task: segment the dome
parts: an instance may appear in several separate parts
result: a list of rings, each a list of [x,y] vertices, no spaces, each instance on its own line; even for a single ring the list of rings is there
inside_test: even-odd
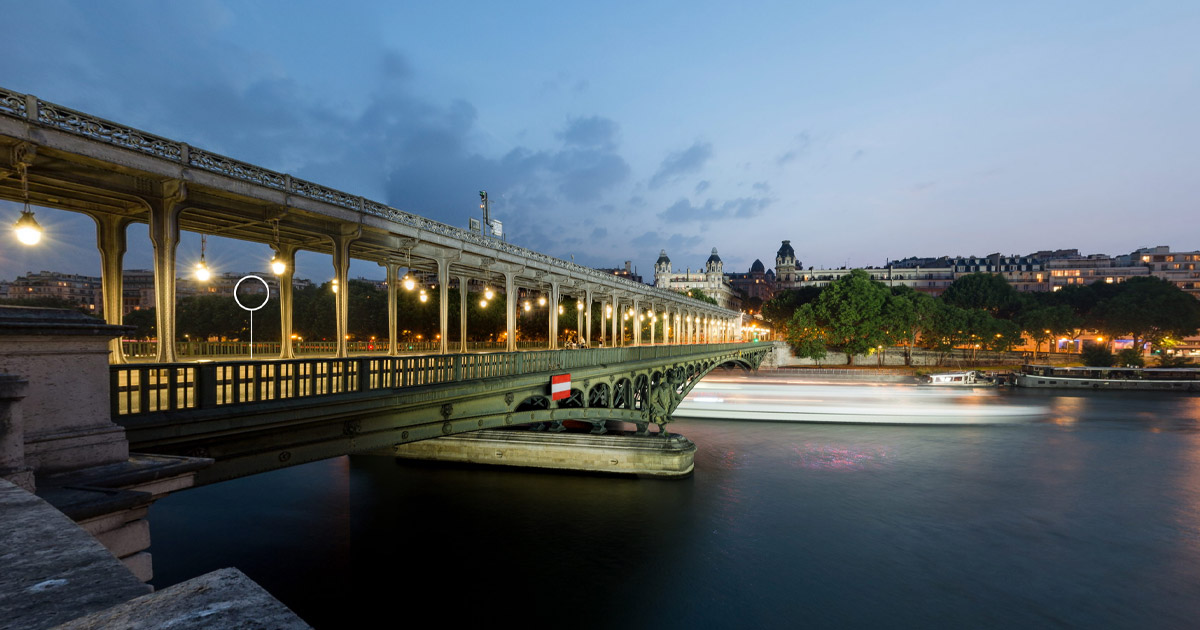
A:
[[[665,249],[662,249],[658,258],[655,264],[670,263],[670,260],[665,251]]]
[[[762,273],[765,271],[765,267],[761,260],[757,259],[753,263],[750,268],[750,273]]]
[[[722,262],[717,252],[717,248],[714,247],[710,256],[707,260],[708,263],[718,263]]]
[[[793,249],[790,244],[790,240],[783,240],[780,248],[777,253],[777,257],[786,257],[795,258],[795,253]]]

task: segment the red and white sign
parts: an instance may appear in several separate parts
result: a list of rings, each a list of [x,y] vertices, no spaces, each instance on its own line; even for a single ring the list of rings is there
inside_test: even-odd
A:
[[[559,400],[566,399],[570,396],[571,384],[569,372],[568,374],[555,375],[551,377],[551,382],[550,387],[552,400]]]

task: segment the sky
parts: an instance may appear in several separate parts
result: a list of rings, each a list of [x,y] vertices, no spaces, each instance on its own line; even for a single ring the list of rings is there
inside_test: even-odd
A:
[[[478,190],[486,190],[510,242],[594,267],[617,267],[629,259],[649,281],[661,248],[678,269],[701,267],[715,246],[729,271],[746,271],[757,257],[772,268],[781,240],[789,239],[804,267],[871,266],[910,256],[1017,254],[1062,248],[1117,255],[1148,245],[1200,250],[1200,3],[1190,1],[831,2],[506,2],[124,1],[0,0],[6,43],[0,59],[0,86],[463,227],[478,214]],[[42,269],[100,275],[93,225],[83,215],[39,209],[50,245],[26,250],[6,233],[0,241],[0,280]],[[269,248],[210,237],[205,256],[220,272],[263,270]],[[130,227],[126,269],[152,266],[145,225]],[[323,281],[333,274],[329,255],[300,254],[297,275]],[[200,236],[185,232],[178,252],[182,266],[199,259]],[[350,275],[383,278],[382,267],[356,260]],[[15,222],[19,207],[0,201],[0,225]]]

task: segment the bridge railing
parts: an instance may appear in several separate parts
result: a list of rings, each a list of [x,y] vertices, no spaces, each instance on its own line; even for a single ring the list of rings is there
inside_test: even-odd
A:
[[[250,352],[250,343],[241,341],[187,341],[175,343],[178,357],[197,357],[248,356]],[[122,340],[122,346],[127,359],[142,359],[156,357],[158,345],[156,341],[132,340]],[[301,341],[293,343],[293,352],[298,355],[319,354],[334,354],[337,349],[336,341]],[[406,353],[437,352],[440,348],[439,342],[434,341],[398,342],[398,351]],[[385,352],[389,349],[386,341],[348,341],[348,351],[353,353],[374,352]],[[264,358],[278,355],[281,350],[281,342],[255,342],[253,346],[254,354]],[[468,350],[504,350],[506,342],[485,341],[467,343]],[[546,341],[519,341],[518,347],[524,349],[545,348]],[[451,348],[457,348],[459,344],[452,341]]]
[[[175,411],[209,409],[233,405],[392,389],[546,372],[565,371],[599,365],[738,351],[767,350],[770,346],[742,343],[652,346],[478,354],[393,356],[370,356],[343,358],[308,358],[268,361],[237,361],[155,364],[127,364],[110,366],[110,379],[112,414],[114,418]]]

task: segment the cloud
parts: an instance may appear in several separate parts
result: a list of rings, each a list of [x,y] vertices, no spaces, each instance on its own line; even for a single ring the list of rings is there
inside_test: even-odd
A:
[[[574,118],[569,120],[566,129],[555,135],[568,146],[595,148],[595,147],[610,148],[615,146],[618,127],[616,123],[610,119],[597,116],[582,118]]]
[[[808,132],[806,131],[797,135],[794,139],[790,148],[782,154],[776,159],[776,163],[781,166],[807,155],[811,145],[811,138]]]
[[[665,249],[669,252],[676,251],[677,255],[690,253],[703,239],[699,236],[688,236],[678,233],[665,235],[657,231],[650,231],[631,239],[630,243],[639,249],[647,251],[659,249]]]
[[[753,190],[765,193],[770,192],[771,188],[768,182],[764,181],[756,182],[752,185]]]
[[[663,161],[656,172],[649,180],[649,188],[655,189],[679,179],[685,175],[699,172],[704,165],[712,155],[712,147],[711,143],[697,142],[683,151],[670,153]]]
[[[695,194],[699,195],[710,188],[710,182],[707,180],[702,180],[696,184],[695,190]]]
[[[774,201],[767,198],[739,198],[725,201],[720,203],[710,199],[700,206],[693,206],[689,200],[682,198],[657,215],[661,220],[674,222],[691,221],[707,221],[734,218],[748,218],[757,216]]]
[[[859,149],[854,152],[852,156],[851,161],[856,161],[860,159],[866,155],[865,150]]]

